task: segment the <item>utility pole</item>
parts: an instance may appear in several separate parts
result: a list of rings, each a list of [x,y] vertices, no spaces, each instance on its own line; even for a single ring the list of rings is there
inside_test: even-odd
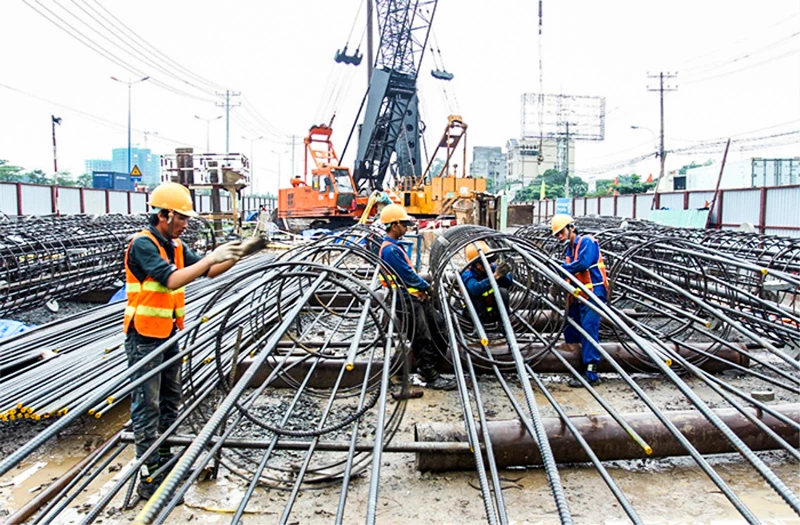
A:
[[[225,109],[226,125],[226,154],[230,153],[229,143],[230,127],[230,112],[231,106],[230,99],[233,95],[233,97],[240,96],[242,92],[234,92],[226,89],[225,93],[221,93],[217,92],[216,95],[225,97],[225,102],[220,102],[216,103],[216,107],[222,107]],[[242,103],[237,103],[232,107],[240,106]]]
[[[677,91],[677,86],[665,85],[665,80],[673,79],[677,77],[677,73],[661,72],[657,75],[648,73],[647,77],[653,79],[658,79],[659,83],[658,87],[648,87],[648,91],[658,91],[660,98],[660,133],[659,150],[660,168],[659,177],[657,182],[655,191],[658,192],[658,186],[663,179],[665,168],[664,126],[664,93],[670,91]]]
[[[566,122],[566,139],[565,162],[565,198],[570,198],[569,187],[569,122]]]

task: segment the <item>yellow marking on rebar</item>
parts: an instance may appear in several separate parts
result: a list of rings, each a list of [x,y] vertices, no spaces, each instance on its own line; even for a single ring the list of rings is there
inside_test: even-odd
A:
[[[109,396],[107,399],[107,403],[109,404],[113,404],[115,400],[113,396]]]
[[[59,354],[59,349],[53,349],[52,352],[57,354],[58,352]]]
[[[46,419],[51,417],[51,415],[48,411],[48,413],[46,413],[42,416]]]
[[[208,357],[203,360],[204,364],[208,364],[212,362],[213,362],[214,358],[212,357]]]
[[[66,407],[62,409],[62,415],[64,415],[68,413],[69,409]]]
[[[706,328],[710,328],[712,327],[712,323],[710,322],[706,322],[705,325]]]
[[[652,455],[653,449],[648,444],[644,449],[644,450],[647,456]]]
[[[669,358],[665,360],[665,362],[666,366],[671,367],[673,363],[673,361]]]
[[[107,348],[103,351],[106,353],[109,353],[113,350],[109,348]]]
[[[206,315],[201,318],[201,322],[203,323],[207,323],[210,319],[209,316]]]
[[[100,419],[102,416],[102,412],[98,412],[93,416],[97,419]]]
[[[484,346],[488,346],[489,341],[488,340],[487,338],[482,338],[481,341],[481,345]]]
[[[25,410],[27,410],[27,413],[33,413],[34,409],[33,407],[29,407]]]
[[[96,412],[94,408],[90,408],[92,409],[89,409],[88,414],[90,415],[94,415],[95,411]]]
[[[762,267],[761,272],[763,275],[767,275],[768,274],[768,270],[767,268],[763,268]]]
[[[41,417],[39,414],[34,414],[33,417],[33,419],[38,421],[39,419],[40,421]]]
[[[21,409],[23,408],[23,404],[21,402],[17,404],[17,409]]]
[[[348,363],[346,363],[345,368],[347,371],[353,371],[355,367],[354,364],[355,363],[350,362]]]
[[[185,355],[182,360],[182,363],[186,363],[188,360],[188,359]]]

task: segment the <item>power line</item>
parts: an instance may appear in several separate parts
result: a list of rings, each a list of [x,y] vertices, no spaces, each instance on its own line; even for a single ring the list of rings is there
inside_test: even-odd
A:
[[[64,109],[98,122],[108,127],[123,130],[127,130],[127,124],[123,124],[68,106],[10,86],[0,82],[0,87],[57,107]],[[172,143],[183,146],[191,146],[193,145],[179,140],[174,139],[158,134],[158,140]],[[144,130],[133,128],[136,132],[144,132]]]

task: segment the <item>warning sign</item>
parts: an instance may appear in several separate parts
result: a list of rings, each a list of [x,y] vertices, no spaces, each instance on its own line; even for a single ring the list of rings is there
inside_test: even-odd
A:
[[[130,172],[130,176],[133,177],[140,177],[143,175],[138,167],[138,165],[134,165]]]

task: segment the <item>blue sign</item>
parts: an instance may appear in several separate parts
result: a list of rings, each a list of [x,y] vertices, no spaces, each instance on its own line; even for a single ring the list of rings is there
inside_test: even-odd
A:
[[[572,199],[568,198],[556,198],[555,211],[558,214],[571,214],[571,205]]]

